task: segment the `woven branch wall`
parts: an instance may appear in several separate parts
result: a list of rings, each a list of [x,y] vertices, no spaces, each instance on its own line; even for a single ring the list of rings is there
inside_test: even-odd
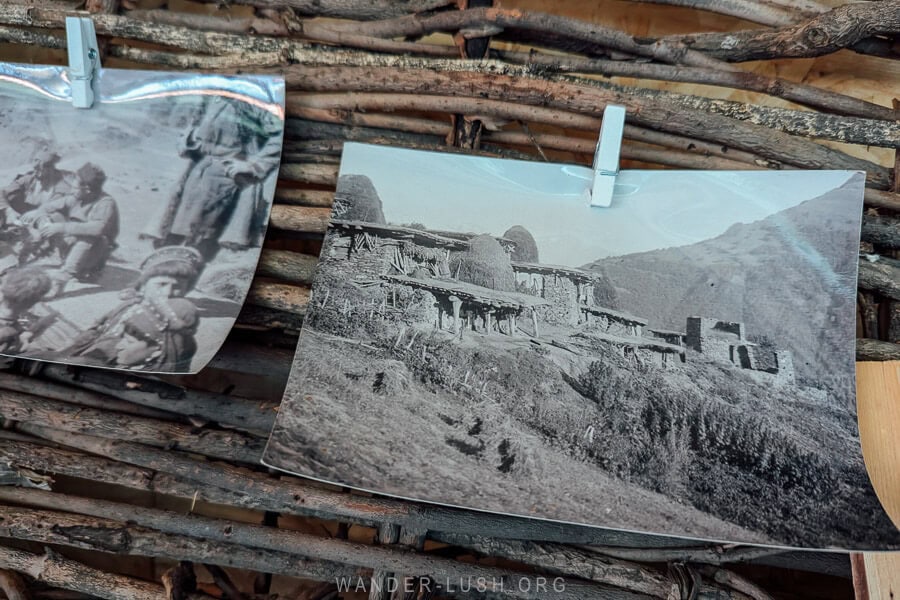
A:
[[[485,155],[589,164],[605,103],[624,104],[629,114],[623,155],[625,168],[743,169],[836,168],[868,172],[858,299],[859,359],[900,359],[900,190],[895,149],[900,145],[900,125],[892,96],[899,84],[900,2],[886,0],[838,6],[807,0],[657,0],[658,4],[523,0],[498,7],[476,0],[241,0],[223,4],[157,0],[17,1],[0,4],[0,38],[4,60],[64,64],[63,17],[80,8],[93,12],[106,67],[283,73],[288,83],[288,122],[279,184],[266,245],[247,304],[226,346],[208,369],[194,377],[154,379],[23,362],[0,374],[0,411],[5,421],[0,450],[10,483],[48,484],[52,490],[0,486],[0,586],[9,598],[244,598],[429,597],[427,581],[479,576],[515,582],[522,573],[567,579],[561,598],[846,598],[851,594],[847,556],[702,545],[679,540],[538,523],[363,496],[268,472],[256,464],[284,387],[331,201],[342,145],[346,140]],[[337,592],[334,578],[354,575],[386,581],[389,574],[407,577],[414,592]],[[485,596],[544,597],[512,586]],[[397,439],[417,434],[397,423]]]

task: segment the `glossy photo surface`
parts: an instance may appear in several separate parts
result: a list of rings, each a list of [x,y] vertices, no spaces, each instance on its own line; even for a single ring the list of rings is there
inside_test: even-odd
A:
[[[855,300],[864,175],[848,171],[717,172],[629,171],[619,173],[611,208],[591,208],[585,192],[591,182],[588,169],[346,144],[334,206],[291,375],[264,460],[267,465],[328,482],[384,494],[480,510],[640,532],[710,540],[808,548],[883,549],[900,547],[900,535],[880,506],[863,464],[857,429],[854,368]]]
[[[284,85],[278,78],[102,70],[96,84],[97,100],[91,109],[72,108],[65,69],[60,68],[4,65],[0,74],[0,256],[0,355],[119,369],[166,373],[195,373],[209,361],[225,339],[248,292],[268,220],[280,158],[284,120]]]

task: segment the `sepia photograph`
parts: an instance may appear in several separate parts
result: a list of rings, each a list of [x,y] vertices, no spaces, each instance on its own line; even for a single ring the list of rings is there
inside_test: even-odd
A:
[[[204,367],[225,340],[249,290],[269,216],[280,159],[284,120],[284,86],[279,78],[182,74],[117,70],[102,70],[97,101],[91,109],[76,109],[60,91],[64,69],[7,65],[0,86],[0,131],[7,142],[0,150],[0,355],[127,370],[166,373],[193,373]]]
[[[610,208],[590,207],[590,169],[397,149],[348,143],[344,151],[333,211],[287,389],[263,461],[266,465],[318,480],[383,494],[480,510],[633,531],[726,542],[827,549],[900,549],[900,537],[871,488],[861,452],[856,415],[854,355],[856,284],[864,173],[851,171],[622,171]]]

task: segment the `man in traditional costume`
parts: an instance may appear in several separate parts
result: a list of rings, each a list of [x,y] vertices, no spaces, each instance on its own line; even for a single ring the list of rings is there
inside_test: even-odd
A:
[[[170,298],[154,303],[139,303],[132,305],[122,312],[102,338],[75,356],[91,359],[92,364],[137,370],[160,372],[187,372],[197,348],[194,338],[199,320],[197,307],[185,298]]]
[[[58,250],[62,261],[61,267],[50,275],[54,281],[53,295],[61,294],[69,280],[89,281],[99,275],[116,246],[116,242],[119,232],[119,215],[116,203],[102,188],[107,177],[100,167],[88,162],[77,171],[77,189],[73,195],[55,197],[33,210],[22,215],[22,222],[35,228],[39,239],[47,242]]]
[[[207,262],[211,261],[222,247],[245,248],[260,245],[267,215],[262,193],[267,178],[275,176],[280,156],[280,133],[283,127],[280,118],[249,103],[215,95],[207,102],[198,121],[184,140],[180,155],[191,159],[191,163],[160,219],[141,235],[155,239],[155,246],[185,245],[196,248]]]
[[[143,370],[178,372],[187,372],[197,347],[194,337],[199,323],[198,311],[195,305],[183,296],[193,288],[202,266],[202,257],[194,249],[183,247],[165,247],[156,251],[145,259],[141,265],[142,274],[136,284],[124,294],[122,303],[104,316],[92,327],[78,336],[63,353],[72,357],[83,357],[88,364],[119,366],[130,360],[123,355],[133,356],[142,344],[153,349],[142,360],[128,367]],[[122,342],[123,335],[127,331],[131,339]]]

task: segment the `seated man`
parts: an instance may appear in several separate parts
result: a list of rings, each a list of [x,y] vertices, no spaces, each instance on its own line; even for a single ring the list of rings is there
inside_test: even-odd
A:
[[[77,189],[73,195],[66,196],[58,195],[21,217],[26,224],[36,227],[39,238],[48,241],[58,249],[62,262],[60,269],[51,275],[54,281],[54,287],[50,295],[55,296],[62,292],[69,280],[89,281],[101,272],[115,247],[119,231],[119,216],[116,202],[102,189],[107,177],[97,165],[87,163],[77,171]]]
[[[46,144],[40,144],[32,155],[29,169],[16,176],[12,183],[0,191],[0,219],[7,223],[13,222],[21,215],[39,207],[54,197],[72,195],[76,188],[76,178],[72,172],[60,170],[56,166],[60,159],[60,155]]]

